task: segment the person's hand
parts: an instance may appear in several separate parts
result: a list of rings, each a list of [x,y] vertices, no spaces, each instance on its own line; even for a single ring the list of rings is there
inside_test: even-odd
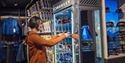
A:
[[[79,37],[78,34],[72,34],[72,37],[76,40],[78,40]]]
[[[65,36],[68,37],[70,36],[70,32],[65,33]]]
[[[63,35],[65,33],[58,33],[60,34],[56,34],[59,36]]]

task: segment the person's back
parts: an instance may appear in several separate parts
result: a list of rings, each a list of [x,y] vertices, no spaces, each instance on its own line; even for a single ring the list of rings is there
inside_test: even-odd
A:
[[[44,45],[35,44],[32,39],[36,39],[36,40],[38,39],[34,36],[38,36],[39,35],[32,31],[30,32],[29,33],[27,38],[27,42],[29,50],[29,55],[30,63],[47,63],[46,50]]]

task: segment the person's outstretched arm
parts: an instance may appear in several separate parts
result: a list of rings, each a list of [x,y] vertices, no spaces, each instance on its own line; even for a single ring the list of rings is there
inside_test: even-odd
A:
[[[58,43],[68,36],[68,33],[63,33],[63,34],[56,36],[53,38],[49,40],[47,40],[43,38],[38,35],[34,34],[29,37],[30,40],[34,42],[34,44],[41,46],[43,45],[46,46],[52,46]]]

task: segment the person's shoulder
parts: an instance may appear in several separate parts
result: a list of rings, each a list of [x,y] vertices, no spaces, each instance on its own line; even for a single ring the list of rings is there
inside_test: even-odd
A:
[[[29,31],[27,35],[37,35],[39,34],[33,31]]]

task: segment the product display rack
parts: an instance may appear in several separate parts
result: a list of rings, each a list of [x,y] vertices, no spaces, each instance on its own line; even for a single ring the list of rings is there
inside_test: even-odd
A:
[[[80,63],[103,63],[103,57],[102,52],[103,54],[102,43],[104,41],[100,40],[102,39],[101,35],[102,37],[101,31],[102,31],[101,27],[100,10],[101,12],[99,1],[97,0],[80,0],[78,7],[79,9],[77,13],[79,13],[79,18],[80,16],[79,21],[80,26],[79,29],[80,43],[79,42],[80,48],[80,52],[79,52],[81,56],[80,57]]]
[[[74,60],[72,59],[72,51],[71,50],[73,49],[71,48],[72,47],[72,43],[74,43],[72,42],[72,38],[67,38],[62,41],[61,43],[59,43],[58,45],[57,44],[55,49],[55,55],[57,55],[55,59],[58,60],[54,62],[61,63],[62,62],[62,63],[72,63],[72,60]],[[72,33],[72,30],[71,27],[72,27],[72,24],[71,24],[72,18],[68,17],[66,18],[65,14],[64,16],[60,16],[59,19],[57,17],[59,16],[57,16],[59,14],[55,15],[55,19],[54,19],[57,22],[55,23],[56,32],[55,33],[58,34],[58,33],[62,33],[62,32],[69,32]],[[63,19],[65,19],[66,18],[66,21],[68,21],[67,23],[63,23]],[[59,20],[61,20],[60,23]],[[68,49],[70,50],[68,51]],[[70,47],[68,48],[68,47]],[[67,10],[66,10],[67,11]],[[64,12],[65,12],[65,11]],[[64,17],[64,18],[63,18]],[[56,19],[57,18],[57,19]],[[70,55],[71,54],[71,55]]]
[[[74,22],[75,24],[74,19],[74,10],[73,12],[74,7],[72,6],[73,4],[73,0],[64,0],[63,2],[63,0],[59,2],[53,6],[54,8],[53,7],[54,15],[54,20],[53,22],[54,28],[53,30],[55,35],[59,33],[66,32],[71,32],[69,33],[73,34],[75,33],[74,28],[75,25]],[[56,45],[55,46],[54,51],[55,49],[54,53],[55,51],[55,63],[78,63],[77,61],[80,61],[77,59],[76,61],[76,57],[78,58],[79,57],[78,55],[78,51],[79,49],[75,48],[78,46],[75,47],[75,41],[71,36],[67,38],[66,38],[58,44]],[[76,50],[76,49],[77,49],[77,53]]]
[[[56,4],[55,5],[53,11],[54,9],[54,29],[55,33],[54,33],[55,35],[59,33],[60,32],[68,32],[68,31],[72,34],[77,33],[75,34],[79,34],[80,38],[77,40],[72,39],[74,38],[70,38],[70,42],[66,39],[57,45],[55,47],[55,63],[66,63],[64,62],[69,63],[94,63],[99,60],[99,61],[101,60],[95,58],[97,57],[102,59],[101,37],[100,22],[100,10],[98,1],[94,0],[81,0],[77,1],[73,0],[63,0],[65,1],[61,1]],[[84,39],[80,39],[83,37],[81,37],[82,33],[81,34],[81,29],[83,25],[84,23],[85,25],[85,20],[86,18],[89,22],[89,25],[88,25],[90,29],[87,30],[90,30],[92,37],[92,39],[88,40]],[[67,57],[63,55],[65,55],[65,51],[64,53],[63,51],[67,50],[59,47],[65,47],[65,43],[70,43],[72,44],[68,44],[71,46],[71,53],[70,51],[71,56],[71,58],[69,54],[68,57],[70,59],[68,62],[68,59],[62,59],[63,57],[61,56],[64,56],[64,58],[68,58]],[[66,23],[65,20],[66,18],[70,18],[69,24],[67,24],[68,20]],[[90,45],[83,46],[83,43],[86,43]],[[87,14],[84,14],[83,11],[87,12]],[[61,24],[60,25],[60,20],[63,23]],[[70,25],[65,27],[66,24],[68,25]],[[88,59],[88,58],[91,60],[90,62]],[[61,51],[58,50],[62,49],[61,50]],[[69,30],[68,28],[69,26]],[[98,26],[98,30],[97,28]],[[88,33],[87,35],[89,35]],[[97,37],[96,35],[97,33]],[[84,20],[81,20],[82,19]]]
[[[117,0],[112,0],[108,1],[110,0],[105,0],[104,5],[105,3],[105,9],[106,13],[105,11],[106,22],[105,20],[106,24],[107,27],[106,28],[107,36],[106,34],[107,38],[107,45],[104,46],[107,46],[108,50],[106,51],[108,52],[106,57],[108,57],[108,59],[118,57],[125,56],[125,50],[124,45],[125,47],[124,42],[125,44],[124,38],[125,30],[124,26],[125,28],[125,22],[123,21],[125,20],[121,21],[122,18],[121,17],[122,11],[120,7],[120,2]]]

